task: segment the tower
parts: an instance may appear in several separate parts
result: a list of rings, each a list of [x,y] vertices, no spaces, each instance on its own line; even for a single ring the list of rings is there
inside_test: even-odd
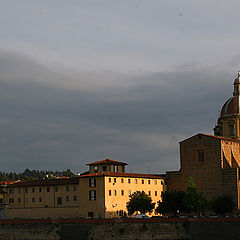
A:
[[[240,72],[238,72],[238,76],[237,77],[234,81],[234,89],[233,96],[226,101],[221,110],[221,112],[218,118],[217,124],[214,129],[214,135],[219,136],[231,138],[240,140],[240,88]]]

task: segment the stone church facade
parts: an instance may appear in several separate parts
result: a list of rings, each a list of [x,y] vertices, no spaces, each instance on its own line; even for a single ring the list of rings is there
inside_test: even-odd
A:
[[[188,182],[189,177],[193,178],[196,184],[197,190],[205,195],[209,199],[222,194],[231,194],[235,202],[238,210],[240,207],[240,184],[239,180],[240,158],[240,103],[239,99],[240,95],[240,73],[234,81],[234,89],[233,96],[226,101],[222,108],[217,124],[214,129],[214,135],[209,135],[200,133],[180,142],[180,171],[166,172],[169,190],[187,190]]]

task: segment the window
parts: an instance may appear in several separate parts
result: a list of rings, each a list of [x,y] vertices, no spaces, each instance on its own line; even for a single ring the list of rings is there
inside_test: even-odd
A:
[[[94,213],[92,212],[88,212],[88,216],[89,218],[93,218],[94,217]]]
[[[9,198],[9,203],[14,203],[14,198]]]
[[[129,197],[131,194],[131,190],[129,190],[128,193]]]
[[[154,180],[155,185],[157,185],[157,180]]]
[[[111,190],[109,190],[109,196],[111,196]]]
[[[128,179],[128,183],[130,184],[131,183],[131,179]]]
[[[144,184],[144,180],[142,180],[142,184]]]
[[[9,194],[14,194],[14,189],[10,188],[9,190]]]
[[[55,192],[58,192],[58,188],[59,187],[55,186]]]
[[[148,195],[151,196],[151,191],[148,191]]]
[[[68,193],[70,189],[69,186],[66,186],[66,190]]]
[[[61,197],[57,197],[57,205],[62,205],[62,198]]]
[[[124,190],[121,190],[121,195],[124,196]]]
[[[122,177],[121,182],[122,183],[124,183],[124,179]]]
[[[137,178],[136,180],[135,178],[135,184],[139,183],[138,182]]]
[[[92,201],[96,200],[96,191],[95,190],[91,190],[90,192],[89,190],[89,200]]]
[[[47,192],[50,192],[50,188],[48,186],[47,188]]]
[[[229,125],[229,134],[230,136],[234,136],[235,135],[234,132],[234,125],[230,124],[232,125]]]
[[[75,185],[73,185],[73,191],[77,191],[77,186]]]
[[[102,169],[103,171],[107,171],[107,166],[103,166]]]
[[[40,186],[39,188],[39,192],[42,192],[42,188]]]
[[[94,178],[90,178],[89,181],[89,187],[96,187],[96,179]]]
[[[114,196],[118,195],[117,194],[117,190],[114,190]]]
[[[25,193],[28,193],[28,189],[26,187],[25,189]]]
[[[204,151],[198,151],[198,161],[200,162],[204,162]]]
[[[148,184],[152,183],[150,182],[152,181],[148,180]]]
[[[73,197],[73,201],[77,201],[77,196],[75,194]]]
[[[18,189],[18,194],[22,193],[21,192],[21,189],[19,187]]]
[[[18,198],[18,203],[21,203],[21,198]]]
[[[111,183],[111,178],[109,178],[109,183]]]
[[[69,199],[69,196],[66,196],[66,200],[68,203]]]
[[[114,168],[114,172],[118,172],[118,165],[115,165]]]
[[[39,198],[39,202],[42,202],[42,198],[40,196]]]
[[[114,183],[116,183],[116,178],[114,178]]]
[[[155,196],[157,196],[157,191],[155,191]]]
[[[33,202],[35,202],[35,198],[33,196],[32,201]]]
[[[96,166],[95,165],[93,169],[95,173],[98,172],[98,167]]]
[[[32,191],[33,194],[35,192],[35,188],[33,186]]]
[[[163,179],[162,181],[161,179],[161,185],[165,184],[164,183]]]

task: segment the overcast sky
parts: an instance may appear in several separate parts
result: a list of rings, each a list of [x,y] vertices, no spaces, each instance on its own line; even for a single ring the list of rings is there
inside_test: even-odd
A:
[[[131,172],[158,173],[179,169],[179,141],[201,132],[211,134],[221,107],[232,94],[234,79],[240,66],[240,47],[239,18],[240,1],[234,0],[171,0],[167,1],[157,0],[40,0],[0,0],[0,149],[1,171],[15,171],[20,172],[26,169],[60,170],[69,168],[75,172],[81,172],[87,169],[86,163],[108,158],[129,163],[127,170]]]

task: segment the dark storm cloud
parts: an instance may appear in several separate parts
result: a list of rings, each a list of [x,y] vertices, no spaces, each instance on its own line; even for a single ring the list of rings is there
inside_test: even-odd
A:
[[[146,73],[139,75],[132,75],[124,76],[125,83],[120,82],[124,77],[117,73],[111,73],[112,81],[116,83],[110,86],[106,80],[110,76],[106,73],[101,74],[93,73],[78,73],[61,75],[61,71],[52,71],[47,68],[23,55],[12,53],[0,52],[0,130],[1,134],[0,143],[0,154],[2,170],[22,170],[26,168],[45,169],[62,169],[71,168],[74,172],[86,170],[85,163],[109,157],[117,160],[129,162],[129,171],[154,172],[163,172],[167,170],[177,170],[179,165],[178,141],[195,133],[205,131],[210,132],[216,121],[218,112],[224,102],[232,93],[232,82],[234,76],[226,72],[221,72],[211,68],[192,71],[182,69],[173,72]],[[103,82],[99,88],[99,82]]]

